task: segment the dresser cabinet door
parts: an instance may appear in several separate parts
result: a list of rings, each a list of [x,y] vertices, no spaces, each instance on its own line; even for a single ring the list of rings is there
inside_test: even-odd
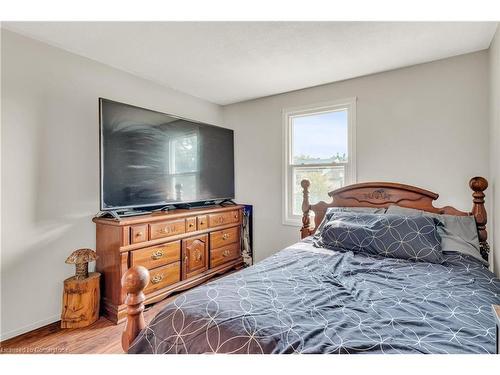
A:
[[[202,235],[200,236],[194,237],[183,240],[182,249],[183,253],[182,278],[184,280],[203,272],[208,269],[208,235]]]

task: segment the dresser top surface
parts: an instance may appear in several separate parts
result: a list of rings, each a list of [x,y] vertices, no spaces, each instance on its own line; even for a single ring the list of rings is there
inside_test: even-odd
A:
[[[118,219],[113,218],[95,217],[91,220],[97,224],[119,226],[133,225],[175,219],[207,214],[220,213],[244,208],[244,205],[238,205],[219,206],[221,205],[189,209],[176,209],[163,212],[159,211],[148,214],[135,216],[125,217]]]

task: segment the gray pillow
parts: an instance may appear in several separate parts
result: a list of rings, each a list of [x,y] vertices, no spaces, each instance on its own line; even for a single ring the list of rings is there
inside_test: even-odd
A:
[[[474,216],[461,216],[436,214],[420,210],[391,205],[387,210],[387,214],[396,214],[410,216],[424,216],[436,218],[444,224],[438,227],[438,232],[441,238],[442,251],[449,251],[458,252],[472,256],[486,264],[488,264],[481,256],[476,222]]]
[[[340,212],[353,212],[362,213],[383,214],[386,212],[386,208],[382,207],[383,208],[369,207],[329,207],[326,212],[324,217],[317,229],[316,228],[315,237],[317,237],[320,233],[325,224],[329,221],[333,213]]]
[[[345,250],[402,259],[435,263],[442,263],[441,241],[438,234],[436,226],[442,224],[436,219],[425,216],[410,216],[374,214],[347,212],[335,212],[324,226],[319,237],[314,242],[315,246],[339,250]]]

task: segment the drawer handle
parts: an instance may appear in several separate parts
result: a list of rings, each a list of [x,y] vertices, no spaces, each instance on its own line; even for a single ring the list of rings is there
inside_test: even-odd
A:
[[[190,226],[188,227],[192,227],[195,225],[192,223],[187,224]]]
[[[238,218],[238,214],[234,214],[234,218],[237,219]]]
[[[157,260],[163,257],[164,254],[162,250],[158,250],[154,252],[153,252],[151,256],[151,257],[153,260]]]
[[[228,251],[227,249],[225,250],[224,251],[222,255],[224,257],[226,257],[230,255],[229,249]]]
[[[162,281],[164,277],[164,275],[162,274],[158,274],[156,275],[151,279],[151,283],[154,284],[156,284]]]
[[[137,232],[135,236],[138,237],[142,237],[143,236],[143,232]]]
[[[204,222],[202,221],[200,221],[200,225],[204,225]]]
[[[227,240],[230,236],[228,233],[224,233],[222,237],[223,240]]]

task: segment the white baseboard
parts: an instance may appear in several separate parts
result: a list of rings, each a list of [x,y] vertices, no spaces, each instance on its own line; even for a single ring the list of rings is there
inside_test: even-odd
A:
[[[1,333],[0,337],[0,341],[4,341],[9,339],[31,331],[49,324],[56,322],[60,320],[60,315],[55,315],[53,316],[22,327],[5,333]]]

